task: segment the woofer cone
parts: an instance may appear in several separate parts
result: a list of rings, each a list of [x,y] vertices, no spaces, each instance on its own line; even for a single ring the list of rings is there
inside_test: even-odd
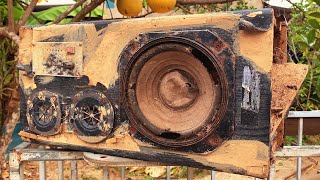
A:
[[[173,147],[186,146],[197,143],[209,135],[219,124],[224,114],[227,104],[226,100],[227,96],[225,75],[213,55],[198,43],[180,38],[163,38],[148,44],[142,48],[132,57],[126,71],[125,95],[127,105],[126,107],[130,121],[137,130],[151,140],[160,144]]]

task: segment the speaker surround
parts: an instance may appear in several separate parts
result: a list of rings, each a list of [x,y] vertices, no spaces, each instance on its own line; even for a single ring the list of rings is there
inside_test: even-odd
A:
[[[219,124],[221,120],[217,114],[225,114],[226,102],[222,100],[227,98],[226,83],[221,66],[214,56],[204,47],[197,42],[182,38],[167,37],[154,40],[143,46],[130,60],[130,64],[125,72],[128,73],[127,78],[125,82],[127,109],[129,120],[138,131],[153,141],[163,145],[175,147],[192,145],[200,141],[209,135]]]

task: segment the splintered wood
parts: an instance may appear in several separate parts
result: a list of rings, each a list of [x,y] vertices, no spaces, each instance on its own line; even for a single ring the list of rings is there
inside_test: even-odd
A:
[[[289,63],[285,64],[274,64],[272,68],[271,74],[272,78],[272,91],[271,114],[271,127],[270,140],[272,143],[272,151],[275,151],[283,142],[284,124],[284,120],[290,107],[298,92],[307,74],[308,70],[307,65]]]

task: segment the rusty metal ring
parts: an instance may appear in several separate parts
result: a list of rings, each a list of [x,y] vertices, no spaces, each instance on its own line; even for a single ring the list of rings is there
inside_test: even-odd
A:
[[[212,55],[210,51],[198,43],[184,38],[170,37],[166,37],[150,42],[139,50],[131,59],[125,71],[125,97],[126,109],[130,121],[137,130],[151,140],[162,145],[174,147],[186,146],[194,144],[202,140],[212,133],[218,126],[225,113],[227,104],[227,81],[223,71],[217,59]],[[173,114],[181,111],[186,112],[190,106],[199,105],[199,100],[195,98],[204,86],[209,96],[201,95],[209,99],[207,105],[211,107],[202,112],[208,113],[204,116],[200,115],[203,119],[199,121],[195,119],[200,126],[191,127],[189,132],[185,133],[183,131],[179,132],[179,128],[173,127],[166,129],[161,123],[161,119],[156,116],[165,116],[168,111],[162,107],[161,103],[168,107],[174,110]],[[194,94],[190,93],[190,89],[180,85],[178,89],[185,93],[192,98],[180,101],[178,97],[177,103],[165,103],[168,102],[174,102],[180,94],[171,90],[168,84],[170,77],[175,77],[175,81],[181,84],[201,85],[200,90],[195,89]],[[176,49],[179,55],[184,57],[175,62],[171,57]],[[167,85],[169,87],[169,95],[163,95],[164,90],[156,90]],[[162,103],[153,101],[150,97],[159,98]],[[194,106],[190,113],[197,113]],[[147,107],[149,101],[150,103],[150,113]],[[147,97],[144,101],[141,94],[143,94]],[[159,71],[153,71],[149,69],[157,69],[158,67]],[[163,56],[167,60],[160,61]],[[204,76],[207,81],[201,81]],[[152,119],[152,112],[156,112]],[[162,53],[162,57],[156,56]],[[207,103],[203,99],[201,103]],[[148,88],[141,86],[149,86]],[[211,89],[214,93],[210,93]],[[183,125],[183,121],[179,125]],[[208,79],[212,80],[209,83]],[[153,105],[158,103],[158,106]],[[193,123],[190,120],[189,124]],[[146,84],[147,81],[150,85]],[[172,97],[170,93],[173,93]]]

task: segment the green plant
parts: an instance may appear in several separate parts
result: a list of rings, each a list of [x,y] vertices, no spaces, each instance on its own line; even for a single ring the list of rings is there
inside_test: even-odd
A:
[[[70,7],[68,6],[59,6],[57,7],[53,7],[49,9],[33,13],[37,18],[37,19],[32,16],[29,17],[26,23],[26,25],[34,25],[39,24],[38,20],[45,24],[49,24],[52,22]],[[79,7],[74,10],[64,19],[60,22],[60,24],[64,24],[70,22],[74,16],[75,16],[81,11],[81,7]],[[86,15],[87,18],[91,17],[92,18],[97,18],[102,16],[102,10],[100,9],[94,9],[91,13]]]
[[[297,101],[292,109],[295,110],[302,110],[306,111],[311,110],[318,110],[320,106],[320,40],[320,9],[317,7],[320,6],[320,0],[303,0],[299,3],[293,4],[292,19],[290,22],[289,41],[288,41],[290,46],[296,54],[300,54],[299,63],[308,64],[309,68],[309,72],[298,94]]]
[[[16,45],[6,37],[1,37],[0,35],[0,102],[1,100],[0,107],[0,128],[3,122],[5,105],[8,100],[10,97],[12,91],[16,84],[15,64],[14,55],[17,49]],[[0,28],[5,25],[7,24],[8,13],[7,0],[0,0]],[[17,21],[22,15],[24,11],[22,7],[19,4],[15,3],[13,5],[13,15],[14,21]]]
[[[12,86],[12,84],[14,76],[14,71],[15,61],[13,56],[15,49],[8,39],[3,39],[0,46],[2,49],[0,56],[1,69],[0,70],[0,79],[1,83],[0,88],[0,97],[2,100],[5,96],[6,97],[10,95],[7,93],[7,91],[12,89],[8,88]]]
[[[0,50],[1,48],[0,55],[0,98],[1,102],[0,109],[0,125],[1,125],[3,121],[5,104],[10,96],[12,91],[16,84],[15,71],[15,64],[14,55],[16,47],[15,46],[12,42],[5,38],[4,39],[0,39]]]
[[[0,0],[0,27],[6,25],[7,20],[8,12],[7,0]],[[14,19],[15,21],[20,19],[24,12],[23,8],[17,3],[15,1],[13,5],[13,13]]]
[[[290,47],[301,64],[307,64],[309,67],[309,71],[307,76],[303,84],[298,93],[295,104],[293,105],[292,110],[307,111],[320,109],[320,49],[320,0],[302,0],[298,3],[292,3],[293,7],[291,14],[292,18],[289,25],[289,36],[288,43]],[[306,134],[303,138],[303,144],[319,144],[320,140],[319,136],[306,136]],[[284,144],[287,145],[294,145],[298,144],[297,136],[286,136]],[[290,0],[287,2],[291,2]]]
[[[230,11],[243,10],[250,9],[254,9],[256,8],[252,6],[248,6],[248,2],[245,0],[240,0],[233,3],[227,2],[228,3],[219,4],[215,4],[201,5],[197,4],[195,5],[191,5],[183,6],[183,9],[184,13],[201,13],[199,14],[206,13],[216,12],[225,11]]]
[[[238,0],[240,1],[236,1],[236,3],[235,7],[234,7],[230,9],[231,11],[242,10],[250,9],[254,9],[256,8],[252,6],[248,6],[248,2],[244,0]]]

